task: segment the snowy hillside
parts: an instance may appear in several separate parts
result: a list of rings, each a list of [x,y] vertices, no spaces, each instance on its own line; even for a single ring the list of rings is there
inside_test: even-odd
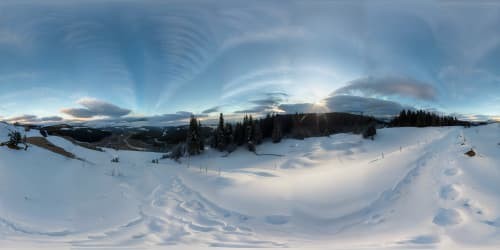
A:
[[[345,134],[299,140],[285,140],[279,144],[265,143],[258,147],[258,152],[284,156],[263,155],[258,157],[241,148],[227,157],[217,151],[209,150],[200,156],[184,159],[179,163],[166,159],[156,164],[150,162],[162,156],[156,153],[107,150],[103,152],[83,148],[59,137],[47,137],[51,143],[72,153],[81,160],[68,158],[33,145],[26,151],[0,147],[0,248],[27,247],[46,245],[63,247],[74,246],[150,246],[175,244],[180,248],[215,246],[220,247],[299,247],[374,248],[465,248],[494,247],[500,245],[500,129],[496,123],[491,125],[466,129],[459,127],[429,128],[392,128],[379,130],[374,141],[361,139],[359,135]],[[9,126],[0,124],[0,140],[6,141]],[[463,154],[471,148],[478,154],[474,158]],[[40,136],[33,129],[27,136]],[[117,156],[119,163],[110,162]]]

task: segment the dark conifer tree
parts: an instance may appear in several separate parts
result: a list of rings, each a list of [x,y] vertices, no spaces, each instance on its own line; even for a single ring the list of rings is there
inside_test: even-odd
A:
[[[253,129],[253,133],[254,141],[255,145],[258,145],[262,143],[263,137],[263,136],[261,128],[261,122],[259,121],[255,121],[254,124]]]
[[[214,141],[215,147],[221,151],[225,150],[227,144],[226,143],[226,133],[224,125],[224,120],[223,115],[224,114],[220,113],[219,122],[218,126],[215,132],[215,139]]]
[[[281,141],[282,137],[282,129],[281,125],[280,116],[278,115],[277,114],[274,118],[273,130],[272,135],[272,139],[273,143],[278,143]]]
[[[196,118],[192,114],[190,121],[186,142],[188,150],[189,155],[195,155],[200,154],[201,150],[200,150],[202,145],[201,141],[200,130],[198,126],[198,122]]]

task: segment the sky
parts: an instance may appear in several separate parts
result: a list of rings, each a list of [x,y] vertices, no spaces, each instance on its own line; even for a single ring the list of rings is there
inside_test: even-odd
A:
[[[246,114],[260,115],[272,112],[360,112],[376,116],[391,116],[406,108],[424,109],[471,119],[500,119],[500,4],[494,1],[226,1],[184,1],[50,0],[46,1],[4,0],[0,2],[0,115],[3,120],[42,123],[49,122],[101,120],[126,122],[143,121],[162,124],[184,121],[192,114],[207,120],[221,112],[231,117]]]

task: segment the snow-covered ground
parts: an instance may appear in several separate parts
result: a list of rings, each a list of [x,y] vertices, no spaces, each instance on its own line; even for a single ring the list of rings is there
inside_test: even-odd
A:
[[[497,124],[466,129],[459,127],[431,128],[394,128],[378,130],[376,140],[362,140],[359,135],[345,134],[301,140],[285,140],[279,144],[266,143],[258,147],[259,152],[285,155],[281,157],[268,155],[257,156],[241,149],[226,157],[220,152],[208,150],[203,155],[182,160],[181,164],[166,159],[155,165],[150,161],[162,155],[156,153],[108,150],[100,152],[80,147],[58,137],[48,137],[49,141],[87,161],[71,159],[34,146],[25,151],[0,147],[0,248],[10,248],[48,246],[55,247],[150,247],[176,244],[174,249],[200,247],[304,247],[358,249],[442,248],[446,249],[469,248],[496,248],[500,245],[500,128]],[[6,141],[8,125],[0,124],[0,140]],[[472,148],[479,154],[469,158],[463,153]],[[119,157],[119,163],[110,162],[115,157]]]

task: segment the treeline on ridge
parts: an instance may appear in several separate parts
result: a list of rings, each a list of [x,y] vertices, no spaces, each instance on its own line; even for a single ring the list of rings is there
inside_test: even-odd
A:
[[[441,116],[434,113],[422,110],[418,110],[414,111],[410,110],[402,110],[399,115],[393,118],[389,123],[389,127],[418,127],[441,126],[463,126],[470,127],[470,122],[458,120],[456,117],[450,116]]]
[[[280,142],[282,138],[286,137],[290,138],[301,139],[308,137],[329,135],[335,133],[364,133],[370,126],[375,127],[377,120],[372,117],[343,113],[284,114],[269,114],[263,118],[255,119],[250,115],[245,115],[241,121],[235,123],[225,122],[223,114],[221,112],[217,127],[212,132],[208,138],[204,138],[201,128],[201,124],[194,116],[191,118],[190,125],[187,132],[186,147],[183,151],[187,151],[190,154],[199,154],[204,149],[200,145],[204,144],[206,139],[211,147],[223,151],[232,152],[239,146],[245,146],[252,152],[256,152],[256,145],[261,144],[263,140],[269,139],[274,143]],[[180,157],[183,153],[178,149],[174,149],[172,155],[176,158]]]

